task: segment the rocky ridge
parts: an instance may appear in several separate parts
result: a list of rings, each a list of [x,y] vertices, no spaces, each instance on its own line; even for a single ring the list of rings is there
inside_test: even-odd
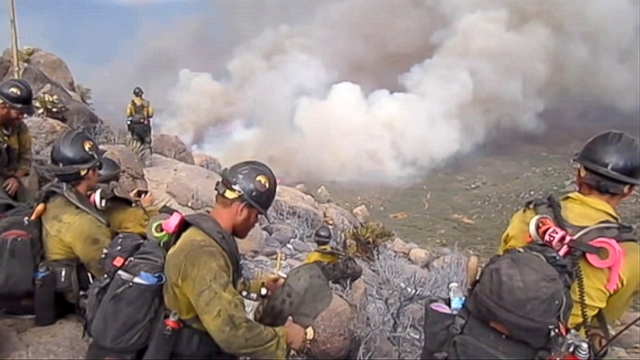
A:
[[[331,305],[316,322],[317,337],[306,356],[320,359],[417,358],[424,339],[421,329],[424,303],[431,297],[446,296],[446,285],[452,281],[465,283],[467,255],[455,248],[425,247],[397,238],[380,249],[373,263],[363,263],[363,277],[346,290],[336,288]],[[276,201],[269,214],[272,223],[260,223],[245,240],[237,239],[247,276],[251,276],[258,271],[271,271],[275,266],[277,253],[283,253],[286,257],[282,268],[285,272],[299,264],[313,247],[312,232],[322,223],[333,224],[335,234],[365,224],[369,216],[368,208],[360,204],[350,211],[335,204],[326,188],[321,187],[310,193],[304,183],[293,186],[279,185]],[[127,190],[143,186],[152,190],[159,205],[166,204],[186,213],[208,210],[213,203],[213,188],[222,165],[214,158],[203,154],[194,154],[175,136],[160,134],[155,136],[154,156],[149,167],[145,167],[134,152],[115,136],[119,132],[111,130],[109,136],[96,136],[108,140],[101,145],[108,150],[107,155],[120,163],[124,171],[120,185]],[[36,95],[44,90],[58,96],[69,110],[65,121],[41,117],[26,119],[34,140],[34,153],[40,164],[48,158],[50,148],[56,137],[69,128],[84,128],[96,132],[104,131],[103,122],[80,96],[81,91],[64,61],[40,49],[33,49],[27,60],[23,76],[34,88]],[[29,319],[0,319],[0,358],[83,358],[87,342],[82,336],[82,327],[77,318],[66,318],[49,327],[35,328]],[[618,358],[638,358],[640,330],[637,324],[618,339],[609,355]],[[5,55],[0,61],[0,73],[6,78],[10,76],[8,61]],[[629,313],[611,330],[617,330],[636,317],[637,313]],[[48,176],[38,166],[43,178]],[[336,235],[335,244],[342,240]]]

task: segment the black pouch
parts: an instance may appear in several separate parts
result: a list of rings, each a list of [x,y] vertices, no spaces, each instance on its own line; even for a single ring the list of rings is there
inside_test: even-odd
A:
[[[176,346],[178,339],[183,328],[174,329],[168,326],[164,323],[165,317],[160,313],[158,319],[154,321],[155,325],[148,346],[144,355],[143,359],[156,360],[170,360]]]
[[[55,323],[56,319],[55,285],[55,275],[50,267],[44,267],[49,270],[46,273],[35,280],[34,303],[35,325],[40,326],[47,326]]]
[[[90,331],[98,309],[101,302],[106,292],[111,281],[111,279],[106,276],[94,280],[92,285],[87,292],[86,297],[87,295],[85,314],[84,312],[86,332],[91,336],[92,336]]]
[[[458,335],[451,341],[451,355],[449,359],[480,359],[484,360],[503,359],[511,359],[511,357],[506,357],[501,353],[470,336],[464,335]]]
[[[122,278],[118,272],[109,283],[95,314],[91,314],[91,321],[88,331],[96,343],[102,347],[112,350],[120,350],[124,351],[141,349],[147,346],[151,332],[152,324],[162,304],[162,284],[141,284]],[[92,296],[90,292],[90,302]]]
[[[20,298],[32,294],[34,290],[34,282],[35,262],[33,256],[33,250],[32,246],[31,235],[24,232],[6,232],[0,236],[0,296],[15,298]]]
[[[439,302],[427,302],[425,309],[425,315],[423,328],[424,332],[424,344],[421,359],[431,359],[440,358],[436,354],[444,352],[447,350],[447,346],[455,334],[450,331],[456,319],[456,314],[442,312],[432,308],[432,305],[439,304],[446,305]]]
[[[452,339],[449,351],[450,359],[535,359],[540,351],[525,343],[506,336],[472,316],[468,316],[461,334],[457,335]]]
[[[207,332],[201,331],[190,326],[184,326],[178,333],[177,339],[175,344],[172,358],[187,359],[192,359],[219,358],[219,356],[223,354],[220,348],[208,334]],[[233,357],[223,357],[226,358],[235,358]]]
[[[49,261],[48,263],[54,275],[55,281],[55,291],[58,293],[64,293],[73,292],[76,297],[80,290],[78,282],[78,267],[76,261]]]

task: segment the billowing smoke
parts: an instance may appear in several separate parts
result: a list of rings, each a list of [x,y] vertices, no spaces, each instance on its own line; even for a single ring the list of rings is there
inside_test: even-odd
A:
[[[182,69],[159,118],[163,130],[177,134],[198,149],[219,157],[223,164],[249,158],[265,160],[284,176],[338,180],[395,181],[430,170],[455,154],[467,152],[504,131],[544,131],[544,125],[538,117],[545,108],[572,102],[592,102],[616,107],[624,111],[636,111],[639,105],[638,0],[560,0],[520,1],[502,0],[341,0],[317,6],[310,21],[299,24],[270,27],[254,39],[237,48],[226,65],[227,75],[218,79],[207,73]]]

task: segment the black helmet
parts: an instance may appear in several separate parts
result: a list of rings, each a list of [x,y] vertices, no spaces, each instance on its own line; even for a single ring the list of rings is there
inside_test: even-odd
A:
[[[133,94],[134,96],[138,96],[139,97],[143,95],[143,90],[139,87],[135,87],[133,90]]]
[[[21,79],[11,79],[0,83],[0,100],[10,108],[24,112],[27,115],[33,115],[34,111],[33,104],[33,92],[31,86],[25,81]]]
[[[102,165],[99,171],[99,183],[108,183],[113,181],[115,182],[119,181],[120,175],[122,169],[120,165],[114,160],[107,157],[103,157],[101,161]]]
[[[640,149],[638,140],[623,132],[611,130],[597,135],[588,140],[582,149],[573,160],[581,165],[587,170],[596,174],[600,175],[606,179],[616,182],[629,185],[639,185],[640,169]]]
[[[318,227],[314,235],[314,239],[316,243],[317,244],[323,246],[321,245],[326,245],[330,243],[332,238],[332,235],[331,230],[328,226],[324,225],[323,225],[319,227]]]
[[[231,200],[239,198],[259,211],[262,215],[266,215],[276,196],[277,184],[275,176],[271,169],[263,163],[256,161],[246,161],[234,165],[221,171],[220,175],[222,179],[217,182],[215,189],[217,193],[226,198]]]
[[[69,182],[81,179],[89,169],[96,168],[100,169],[102,165],[102,157],[106,151],[100,149],[94,140],[87,134],[79,130],[69,130],[56,139],[51,151],[50,162],[50,168],[54,175],[62,182]]]

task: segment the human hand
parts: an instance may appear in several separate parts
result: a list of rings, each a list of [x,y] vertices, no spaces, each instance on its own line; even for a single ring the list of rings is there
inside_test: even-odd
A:
[[[267,296],[268,296],[274,293],[277,289],[281,287],[285,280],[285,279],[281,277],[278,275],[271,275],[266,278],[265,283],[265,287],[267,288],[268,292]]]
[[[307,344],[306,332],[303,327],[293,322],[291,316],[287,321],[284,326],[284,331],[288,347],[295,351],[299,351],[305,348]]]
[[[10,177],[5,180],[3,185],[4,189],[7,193],[10,196],[14,196],[19,188],[20,187],[20,183],[18,179],[14,177]]]
[[[155,200],[151,192],[147,190],[136,189],[130,193],[130,197],[135,200],[139,201],[140,205],[145,208],[150,206],[153,205],[153,204]]]

